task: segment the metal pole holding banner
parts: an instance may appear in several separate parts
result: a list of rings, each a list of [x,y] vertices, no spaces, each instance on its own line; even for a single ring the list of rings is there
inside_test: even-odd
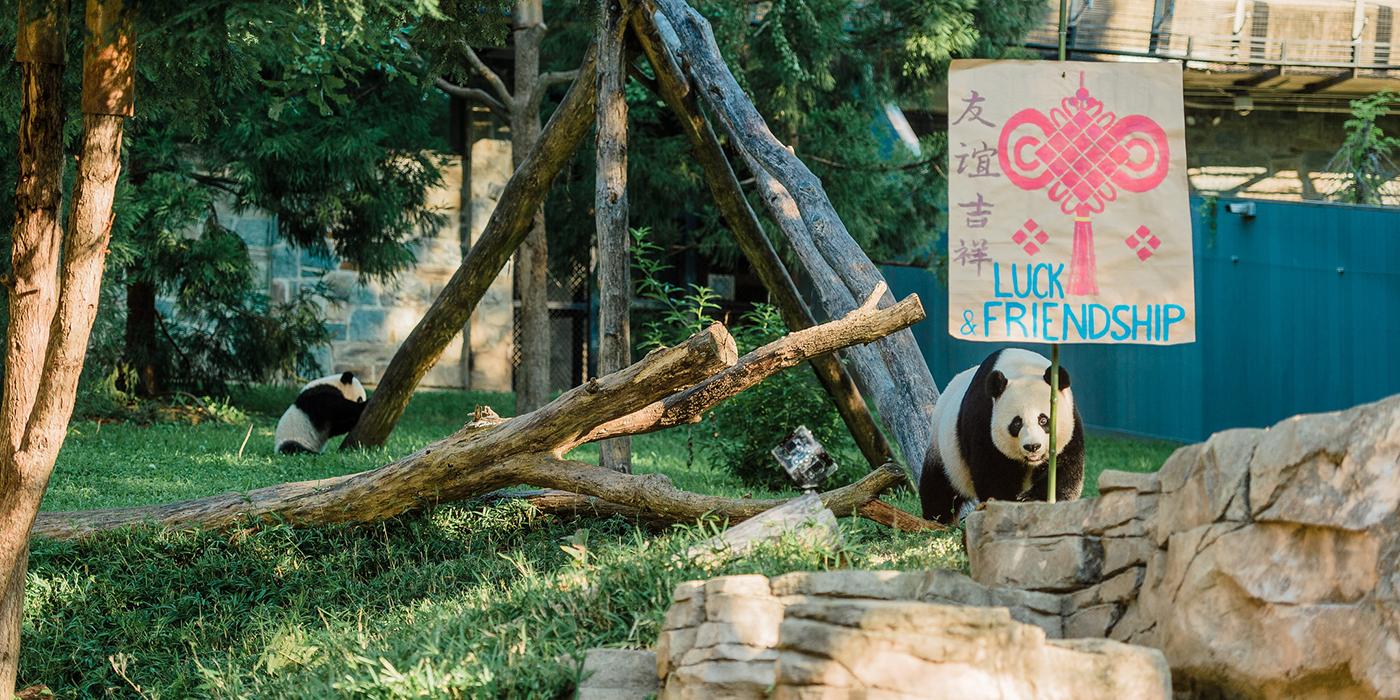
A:
[[[1050,375],[1050,388],[1051,386],[1049,425],[1049,448],[1046,501],[1050,503],[1056,502],[1057,452],[1057,410],[1059,386],[1059,343],[1052,343]],[[1066,52],[1068,17],[1068,0],[1060,0],[1059,11],[1059,32],[1058,61],[1066,61]]]

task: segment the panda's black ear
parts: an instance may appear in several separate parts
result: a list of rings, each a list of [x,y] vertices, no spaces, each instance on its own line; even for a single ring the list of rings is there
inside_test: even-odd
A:
[[[1070,375],[1062,365],[1059,369],[1059,390],[1062,391],[1070,387]],[[1043,377],[1047,385],[1051,384],[1050,368],[1047,367]]]
[[[340,378],[340,382],[347,385],[352,384],[355,377],[354,376],[353,372],[347,371],[342,374]]]
[[[1001,371],[993,370],[990,374],[987,379],[986,389],[989,396],[994,399],[999,397],[1007,387],[1008,381],[1005,375]]]

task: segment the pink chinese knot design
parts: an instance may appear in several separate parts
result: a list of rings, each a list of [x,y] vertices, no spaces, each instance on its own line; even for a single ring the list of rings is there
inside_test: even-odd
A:
[[[1089,94],[1081,71],[1079,90],[1046,113],[1030,107],[1017,112],[1004,124],[999,139],[998,156],[1002,170],[1013,184],[1030,192],[1044,188],[1050,200],[1059,204],[1061,210],[1075,221],[1068,293],[1075,295],[1098,295],[1091,216],[1105,211],[1107,204],[1116,200],[1120,190],[1137,193],[1151,191],[1165,179],[1170,161],[1166,133],[1156,122],[1144,115],[1117,116]],[[1137,256],[1145,261],[1162,241],[1150,232]]]
[[[1013,242],[1022,247],[1027,254],[1033,256],[1045,245],[1049,238],[1048,234],[1032,219],[1028,219],[1011,237]]]

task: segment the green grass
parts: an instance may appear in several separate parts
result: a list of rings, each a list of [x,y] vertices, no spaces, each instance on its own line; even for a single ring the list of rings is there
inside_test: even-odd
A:
[[[701,570],[678,555],[713,525],[647,532],[621,520],[566,520],[538,515],[519,503],[484,508],[457,504],[375,525],[304,529],[252,524],[233,532],[119,531],[72,544],[38,540],[32,548],[20,682],[46,684],[61,697],[312,697],[345,696],[546,697],[567,695],[575,679],[574,657],[593,645],[648,647],[654,640],[671,591],[680,580],[726,573],[767,573],[846,566],[873,568],[965,567],[958,535],[900,534],[851,518],[842,522],[847,544],[841,553],[804,549],[783,543],[713,571]],[[384,450],[290,458],[273,456],[271,435],[276,416],[292,397],[289,389],[256,389],[234,398],[248,418],[233,425],[74,423],[43,506],[47,511],[147,504],[362,470],[440,438],[461,425],[477,403],[507,414],[509,395],[421,392]],[[635,468],[666,473],[681,487],[710,493],[765,496],[704,461],[684,429],[635,439]],[[1089,492],[1103,467],[1148,471],[1161,464],[1174,445],[1091,434]],[[890,497],[897,506],[917,512],[915,496],[907,488]],[[241,458],[238,449],[251,422],[254,432]]]

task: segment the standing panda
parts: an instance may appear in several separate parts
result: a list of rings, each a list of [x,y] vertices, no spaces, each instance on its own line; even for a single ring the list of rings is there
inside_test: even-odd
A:
[[[366,391],[361,383],[351,371],[336,375],[330,375],[311,381],[303,387],[292,405],[282,415],[276,428],[274,442],[278,452],[284,454],[307,453],[320,453],[330,438],[348,433],[358,420],[365,407]]]
[[[925,459],[919,490],[924,518],[947,524],[955,522],[983,500],[1045,500],[1050,402],[1050,361],[1036,353],[1019,349],[1003,349],[990,354],[980,365],[959,373],[948,385],[933,411],[934,439]],[[1056,501],[1073,500],[1081,495],[1084,464],[1084,439],[1082,421],[1073,400],[1068,372],[1060,367],[1057,415],[1057,460]]]

